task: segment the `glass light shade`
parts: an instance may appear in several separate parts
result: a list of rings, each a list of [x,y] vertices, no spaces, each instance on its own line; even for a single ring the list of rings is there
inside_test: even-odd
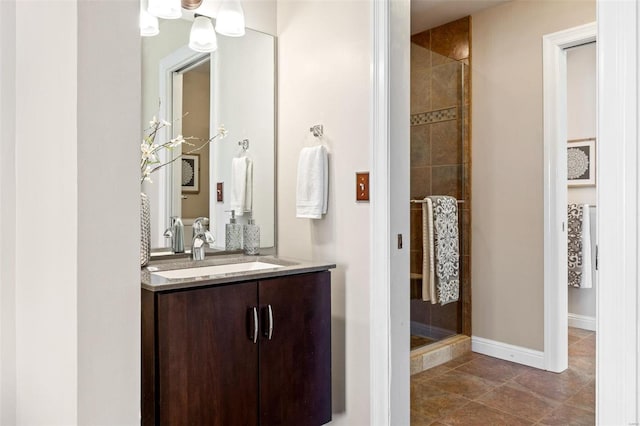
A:
[[[183,9],[189,10],[193,10],[197,8],[202,4],[203,0],[181,0],[181,5]]]
[[[214,52],[217,48],[217,38],[210,18],[203,16],[196,16],[190,32],[189,47],[193,50],[199,52]]]
[[[140,32],[141,36],[146,37],[154,36],[159,34],[159,25],[158,18],[152,15],[146,11],[140,11]]]
[[[165,19],[176,19],[180,18],[182,14],[181,7],[181,0],[149,0],[148,12],[154,16]]]
[[[245,32],[245,21],[243,9],[239,0],[223,0],[222,2],[216,18],[216,25],[215,29],[219,34],[232,37],[237,37],[244,36]]]

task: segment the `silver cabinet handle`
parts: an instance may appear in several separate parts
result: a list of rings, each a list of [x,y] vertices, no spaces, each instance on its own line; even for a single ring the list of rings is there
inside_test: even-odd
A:
[[[254,328],[253,333],[253,343],[256,344],[258,339],[258,314],[257,307],[252,307],[253,313]]]
[[[268,305],[268,321],[269,319],[268,328],[268,335],[267,333],[268,340],[271,340],[272,338],[273,329],[274,325],[273,317],[273,313],[271,305]]]

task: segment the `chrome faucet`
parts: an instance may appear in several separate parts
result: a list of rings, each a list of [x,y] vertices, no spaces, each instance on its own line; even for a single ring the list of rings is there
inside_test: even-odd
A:
[[[182,222],[180,218],[176,216],[171,216],[171,223],[170,227],[166,229],[163,235],[171,240],[171,248],[174,253],[184,253],[184,227]]]
[[[200,217],[194,220],[193,227],[192,254],[192,260],[204,260],[205,256],[205,244],[212,244],[215,242],[215,238],[211,232],[204,227],[209,224],[209,219],[205,217]]]

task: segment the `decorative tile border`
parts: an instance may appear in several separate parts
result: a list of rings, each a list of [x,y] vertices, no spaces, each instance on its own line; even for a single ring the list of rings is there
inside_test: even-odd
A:
[[[412,126],[428,124],[457,119],[457,107],[452,107],[450,108],[444,109],[415,114],[411,115],[410,125]]]

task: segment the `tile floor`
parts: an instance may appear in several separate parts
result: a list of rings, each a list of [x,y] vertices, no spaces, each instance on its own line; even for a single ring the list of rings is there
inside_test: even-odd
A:
[[[595,425],[595,333],[579,329],[569,328],[569,368],[561,374],[548,372],[474,353],[470,353],[411,377],[411,426],[433,425]]]

